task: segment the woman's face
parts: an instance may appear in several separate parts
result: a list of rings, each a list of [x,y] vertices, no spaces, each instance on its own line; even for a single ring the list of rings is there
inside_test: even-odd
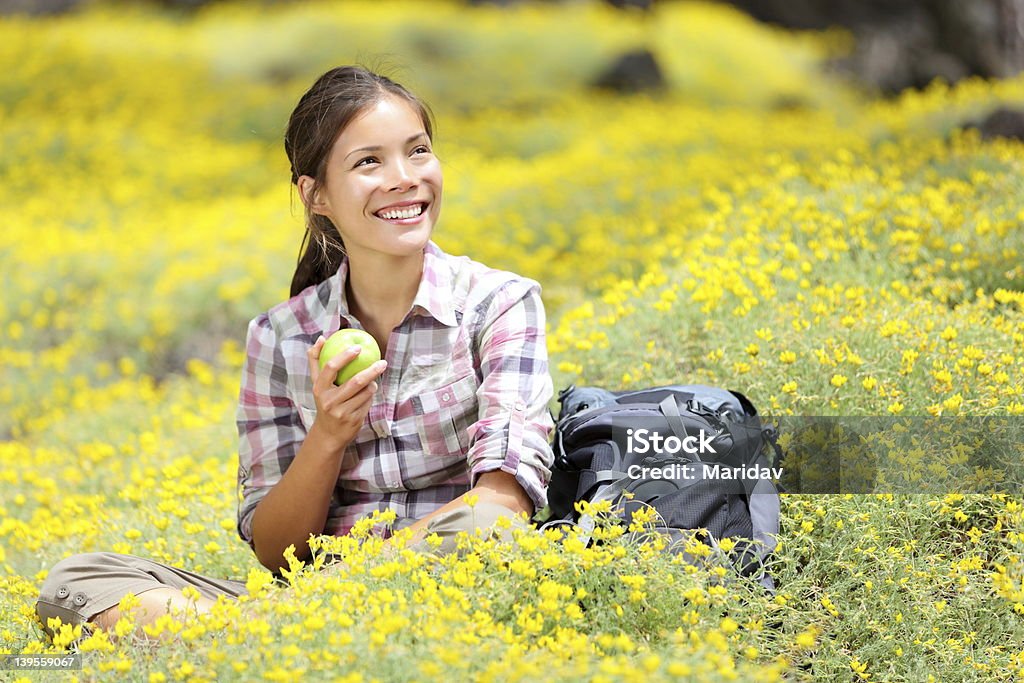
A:
[[[336,140],[327,160],[326,180],[313,206],[313,210],[329,217],[337,227],[350,256],[373,253],[395,256],[409,256],[420,252],[429,240],[440,211],[442,188],[441,168],[418,112],[404,99],[386,96],[353,119]]]

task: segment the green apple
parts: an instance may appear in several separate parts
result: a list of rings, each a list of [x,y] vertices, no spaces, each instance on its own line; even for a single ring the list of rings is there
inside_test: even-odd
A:
[[[334,383],[340,386],[352,377],[381,359],[381,352],[374,338],[367,332],[353,328],[346,328],[336,332],[327,339],[322,348],[319,357],[319,366],[321,370],[332,358],[353,346],[362,347],[359,355],[343,367],[338,373]]]

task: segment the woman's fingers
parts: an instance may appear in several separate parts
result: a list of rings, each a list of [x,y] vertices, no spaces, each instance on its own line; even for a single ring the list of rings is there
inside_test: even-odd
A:
[[[353,346],[346,349],[327,362],[320,372],[320,376],[314,382],[314,387],[321,395],[335,386],[334,382],[338,374],[342,368],[357,357],[361,351],[361,347]]]
[[[376,381],[383,373],[387,367],[387,361],[381,360],[376,362],[364,370],[356,374],[339,387],[338,395],[342,401],[347,400],[356,395],[372,384],[373,388],[371,394],[376,391],[377,384]]]
[[[358,422],[362,424],[362,419],[368,411],[373,399],[374,394],[376,390],[376,384],[374,383],[366,388],[364,391],[349,400],[351,405],[349,411],[351,414],[360,416]]]
[[[376,382],[372,382],[358,393],[347,398],[339,398],[340,394],[335,394],[325,399],[323,407],[323,415],[328,416],[339,426],[346,425],[344,429],[357,431],[363,422],[373,401],[374,394],[377,388]],[[354,432],[348,438],[355,436]]]
[[[379,387],[377,380],[386,367],[386,361],[379,361],[365,370],[355,375],[340,387],[333,387],[320,396],[326,410],[330,410],[335,406],[348,403],[352,406],[371,400]]]

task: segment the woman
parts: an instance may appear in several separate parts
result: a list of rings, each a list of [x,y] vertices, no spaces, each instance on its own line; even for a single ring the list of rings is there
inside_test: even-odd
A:
[[[394,529],[410,528],[414,548],[426,550],[425,536],[437,532],[443,539],[439,552],[454,551],[453,535],[509,517],[522,528],[528,515],[545,505],[552,455],[548,442],[553,425],[547,406],[552,394],[544,337],[544,312],[538,283],[443,253],[430,239],[441,208],[442,172],[434,152],[431,119],[427,106],[397,83],[360,67],[339,67],[325,73],[300,100],[289,121],[284,144],[306,216],[305,247],[292,282],[291,298],[250,321],[238,409],[240,502],[237,529],[262,564],[274,572],[285,566],[284,549],[293,543],[299,559],[309,558],[309,534],[346,534],[358,518],[374,510],[396,510]],[[247,592],[242,581],[213,579],[137,557],[112,553],[88,553],[66,558],[53,567],[43,585],[36,609],[44,625],[49,617],[110,628],[120,616],[117,604],[126,593],[136,593],[142,604],[135,622],[140,626],[188,605],[180,589],[195,586],[201,596],[193,607],[206,612],[220,594],[235,597]],[[360,353],[350,348],[319,369],[319,354],[327,335],[346,327],[362,328],[375,338],[384,358],[336,387],[337,372]],[[462,498],[468,491],[478,496],[471,509]]]

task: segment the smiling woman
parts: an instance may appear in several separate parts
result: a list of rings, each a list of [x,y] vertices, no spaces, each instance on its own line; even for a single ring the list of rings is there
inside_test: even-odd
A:
[[[441,164],[433,152],[423,113],[403,97],[387,94],[355,115],[338,136],[323,163],[323,180],[306,174],[298,177],[297,184],[307,210],[329,221],[336,231],[350,260],[349,290],[353,295],[349,305],[384,350],[391,327],[403,317],[418,288],[423,252],[439,215],[442,186]]]
[[[300,560],[310,557],[309,535],[348,533],[358,519],[376,510],[396,512],[395,530],[409,528],[414,549],[431,551],[426,535],[441,536],[438,552],[453,552],[456,533],[485,527],[506,538],[512,528],[529,528],[523,517],[544,506],[553,457],[548,441],[553,424],[547,407],[553,393],[546,352],[544,310],[537,282],[442,252],[431,239],[441,209],[442,171],[432,150],[433,130],[428,107],[399,84],[359,67],[339,67],[324,74],[300,100],[289,121],[284,145],[306,214],[307,230],[288,300],[255,317],[249,324],[237,415],[240,500],[237,529],[262,564],[276,573],[287,565],[283,551],[293,544]],[[36,606],[40,617],[107,627],[117,622],[119,601],[128,593],[140,594],[144,612],[135,623],[143,627],[171,608],[207,610],[218,596],[236,597],[246,593],[244,582],[208,578],[138,557],[91,552],[62,560],[50,571]],[[354,346],[319,367],[325,338],[344,327],[367,331],[378,342],[383,358],[339,385],[333,384],[341,369],[360,354]],[[514,523],[494,526],[503,516]]]

